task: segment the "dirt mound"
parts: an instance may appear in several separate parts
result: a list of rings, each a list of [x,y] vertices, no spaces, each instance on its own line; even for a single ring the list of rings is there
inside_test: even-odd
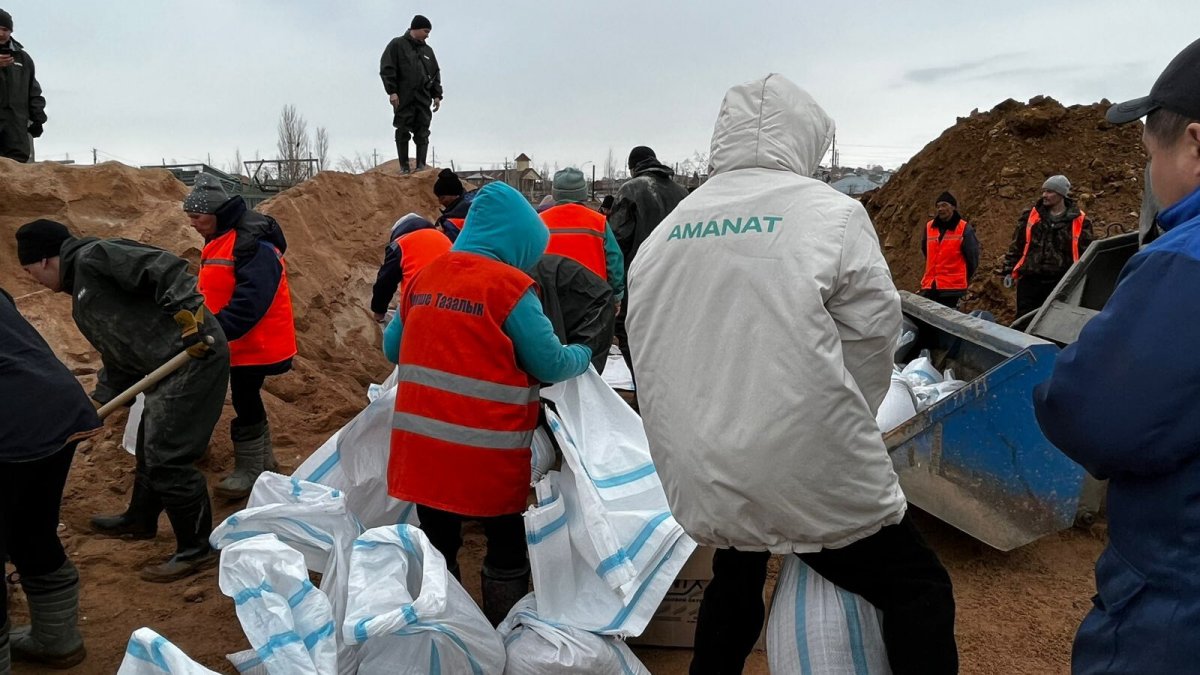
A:
[[[863,198],[873,219],[898,286],[907,290],[918,290],[925,263],[919,249],[924,225],[933,215],[933,199],[945,189],[956,195],[962,215],[975,226],[982,248],[981,263],[963,307],[989,309],[1004,321],[1013,319],[1016,294],[1003,288],[991,271],[1000,264],[1022,211],[1031,207],[1040,196],[1041,185],[1048,176],[1061,173],[1071,179],[1074,195],[1090,218],[1098,239],[1118,230],[1135,231],[1142,197],[1142,180],[1146,157],[1140,142],[1141,125],[1112,126],[1103,119],[1109,102],[1065,107],[1052,98],[1036,97],[1026,105],[1010,99],[985,113],[975,112],[960,120],[906,163],[886,185]]]
[[[262,204],[259,209],[280,221],[288,240],[287,261],[300,350],[292,373],[267,379],[264,396],[284,472],[288,472],[366,404],[365,385],[382,380],[391,368],[379,353],[380,330],[368,313],[370,291],[392,222],[410,210],[432,219],[439,211],[431,190],[436,171],[405,177],[378,172],[360,175],[327,172]],[[142,583],[135,569],[172,553],[173,543],[165,518],[156,541],[131,543],[94,538],[86,523],[93,513],[122,511],[132,479],[133,458],[119,448],[125,413],[120,411],[108,422],[106,434],[93,448],[77,456],[64,499],[62,536],[83,577],[83,628],[89,644],[89,672],[115,672],[130,633],[139,626],[152,625],[207,665],[221,668],[224,654],[246,646],[231,603],[216,589],[215,570],[167,587]],[[98,355],[76,329],[70,315],[70,298],[38,287],[16,264],[14,233],[21,224],[42,217],[60,220],[80,235],[130,238],[166,248],[197,264],[203,241],[189,225],[180,205],[188,189],[165,170],[138,170],[114,162],[87,168],[49,164],[23,165],[0,158],[0,285],[18,298],[18,306],[90,392],[99,363]],[[212,482],[233,467],[227,422],[233,416],[228,404],[202,468]],[[215,503],[218,520],[240,505]],[[24,603],[10,605],[15,617],[24,618]]]

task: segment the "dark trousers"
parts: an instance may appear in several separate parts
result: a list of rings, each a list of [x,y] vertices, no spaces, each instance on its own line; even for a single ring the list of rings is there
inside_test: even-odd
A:
[[[62,496],[77,444],[70,443],[54,454],[44,458],[27,462],[0,463],[0,564],[8,558],[12,560],[19,574],[28,577],[42,576],[58,570],[66,560],[66,555],[58,537],[58,527]],[[7,622],[7,584],[0,581],[0,626]]]
[[[30,138],[27,132],[14,129],[12,121],[0,121],[0,157],[8,158],[26,164],[30,158]]]
[[[407,144],[411,133],[414,144],[419,146],[428,144],[432,117],[430,102],[417,100],[409,102],[403,108],[395,110],[393,124],[395,131],[395,138],[397,145]]]
[[[1020,277],[1016,283],[1016,290],[1017,318],[1040,308],[1053,291],[1060,279],[1032,277]]]
[[[938,559],[906,516],[901,522],[846,547],[798,555],[812,569],[842,589],[859,595],[882,611],[882,631],[892,672],[896,675],[937,675],[958,672],[958,658],[954,632],[955,609],[950,577]],[[714,556],[714,576],[704,594],[699,612],[691,674],[739,674],[761,631],[765,612],[762,595],[770,553],[719,549]]]
[[[256,425],[266,420],[266,414],[261,395],[261,390],[267,374],[260,369],[252,367],[230,367],[230,388],[232,404],[236,415],[236,425],[240,427],[247,427]]]
[[[933,289],[921,290],[921,295],[951,309],[958,309],[958,305],[960,301],[966,294],[965,290],[944,291]]]
[[[478,520],[482,524],[487,542],[484,564],[488,568],[505,571],[523,569],[528,563],[524,523],[521,513],[500,516],[475,518],[452,513],[418,504],[416,508],[421,527],[436,549],[443,555],[452,574],[459,578],[457,556],[462,544],[461,525],[468,520]]]
[[[618,345],[624,360],[633,377],[633,371],[632,360],[626,323],[628,296],[616,316],[614,333],[618,341]],[[636,387],[636,379],[634,376],[635,385]]]

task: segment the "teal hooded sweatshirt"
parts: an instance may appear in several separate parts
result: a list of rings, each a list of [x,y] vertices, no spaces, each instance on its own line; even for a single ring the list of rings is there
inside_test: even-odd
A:
[[[496,182],[481,189],[474,200],[461,233],[452,247],[452,251],[478,255],[507,264],[529,273],[543,254],[549,241],[549,231],[524,197],[510,186]],[[541,383],[554,383],[570,379],[586,371],[592,357],[591,349],[583,344],[561,345],[535,291],[532,287],[518,302],[502,325],[502,329],[514,345],[518,365]],[[390,362],[397,363],[404,324],[398,311],[384,332],[383,351]]]

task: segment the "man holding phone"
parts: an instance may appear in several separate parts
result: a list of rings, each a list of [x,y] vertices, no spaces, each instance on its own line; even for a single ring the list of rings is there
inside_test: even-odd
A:
[[[13,30],[13,17],[7,12],[0,8],[0,156],[27,163],[32,155],[32,138],[40,137],[47,118],[44,111],[45,101],[35,75],[34,62],[19,42],[11,37]]]

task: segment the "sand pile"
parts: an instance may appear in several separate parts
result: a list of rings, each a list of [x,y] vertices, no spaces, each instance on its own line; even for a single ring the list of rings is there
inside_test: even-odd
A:
[[[1136,231],[1146,157],[1140,142],[1141,125],[1112,126],[1103,120],[1108,102],[1066,108],[1052,98],[1036,97],[1026,105],[1009,99],[986,113],[975,112],[947,130],[904,165],[885,186],[864,197],[899,288],[917,291],[925,265],[919,249],[924,225],[933,214],[933,200],[945,189],[956,195],[961,213],[975,226],[982,248],[981,264],[963,307],[989,309],[1008,321],[1015,310],[1015,293],[1005,290],[991,273],[1001,260],[1010,243],[1021,211],[1031,207],[1040,196],[1040,187],[1047,177],[1060,173],[1071,179],[1074,195],[1091,220],[1098,239],[1118,230]]]
[[[379,352],[379,328],[369,314],[370,291],[392,222],[410,210],[432,218],[439,210],[431,191],[436,171],[401,177],[380,172],[361,175],[327,172],[262,204],[259,209],[280,221],[289,242],[287,258],[300,349],[292,373],[268,379],[264,395],[283,469],[289,471],[365,405],[365,386],[383,379],[391,368]],[[157,541],[122,542],[91,537],[86,521],[93,513],[122,511],[132,479],[133,459],[118,447],[126,413],[120,411],[108,422],[106,435],[91,449],[77,456],[64,501],[62,535],[83,576],[84,631],[89,643],[89,672],[115,672],[130,632],[143,625],[155,626],[209,666],[222,667],[223,655],[246,644],[230,603],[215,587],[215,570],[167,587],[144,584],[136,577],[136,568],[173,552],[173,540],[164,517]],[[114,162],[87,168],[49,164],[23,165],[0,158],[0,285],[18,298],[18,306],[90,391],[100,364],[98,355],[78,332],[70,316],[70,297],[43,290],[18,267],[13,234],[22,223],[42,217],[60,220],[79,235],[134,238],[178,253],[196,265],[202,244],[180,207],[189,189],[164,170],[138,170]],[[233,413],[228,405],[202,468],[213,481],[233,467],[227,424]],[[218,520],[239,506],[216,503]],[[17,618],[25,615],[22,601],[10,606]]]

